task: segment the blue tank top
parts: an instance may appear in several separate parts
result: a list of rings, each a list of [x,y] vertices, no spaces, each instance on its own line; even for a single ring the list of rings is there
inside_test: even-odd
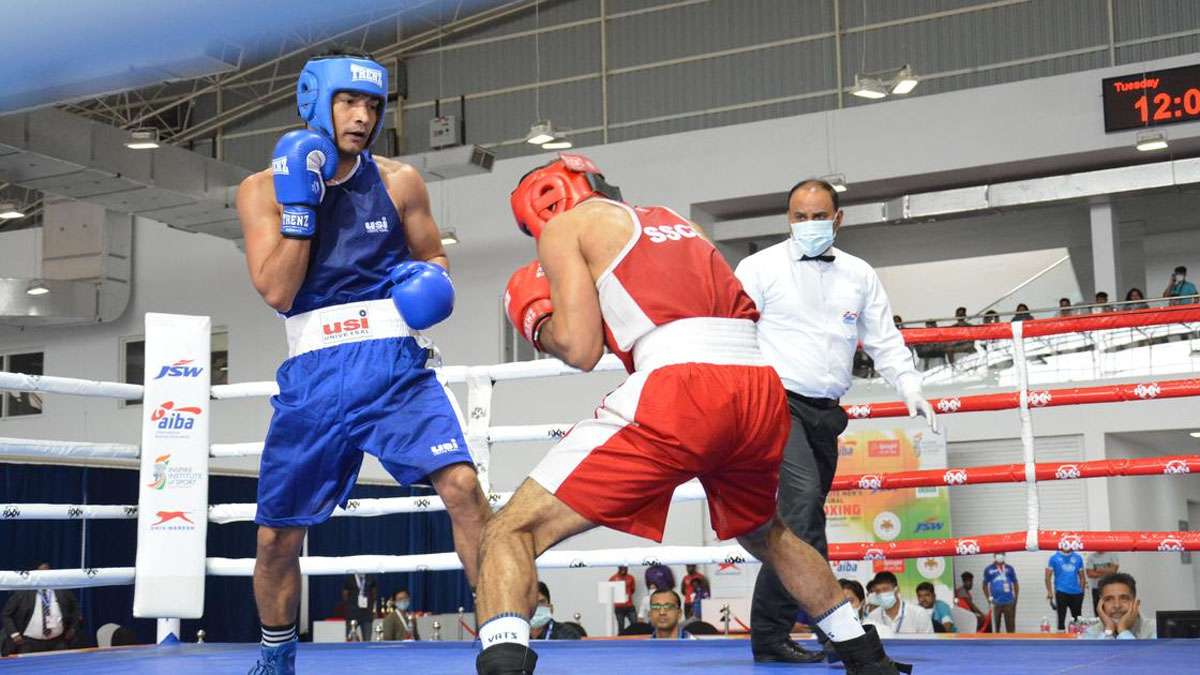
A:
[[[363,151],[359,164],[350,178],[335,186],[329,186],[319,208],[316,234],[312,240],[306,276],[286,316],[298,315],[318,308],[359,301],[388,298],[391,285],[387,273],[390,268],[409,258],[409,251],[402,222],[381,179],[378,168],[369,153]]]

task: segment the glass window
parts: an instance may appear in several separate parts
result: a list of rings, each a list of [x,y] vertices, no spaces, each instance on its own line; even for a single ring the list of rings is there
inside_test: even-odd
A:
[[[40,394],[33,392],[5,392],[0,411],[0,416],[9,417],[36,415],[41,414],[43,410],[43,400]],[[11,354],[0,357],[0,369],[9,372],[37,375],[44,375],[44,352]]]

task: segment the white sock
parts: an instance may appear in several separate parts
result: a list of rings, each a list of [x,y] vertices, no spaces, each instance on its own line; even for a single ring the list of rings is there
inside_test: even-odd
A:
[[[478,634],[483,649],[502,643],[513,643],[528,647],[530,627],[529,621],[525,617],[512,613],[504,613],[487,620],[479,629]]]
[[[815,619],[818,627],[834,642],[844,642],[863,635],[864,631],[858,618],[848,601],[844,601]]]

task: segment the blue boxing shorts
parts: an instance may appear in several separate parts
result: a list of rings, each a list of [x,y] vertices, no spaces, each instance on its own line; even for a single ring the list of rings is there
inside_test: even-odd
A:
[[[276,372],[280,393],[270,399],[274,410],[261,459],[255,523],[272,527],[306,527],[326,521],[337,505],[345,506],[360,469],[364,452],[374,455],[400,484],[411,484],[446,466],[458,463],[473,464],[457,417],[446,392],[433,371],[426,367],[427,351],[411,337],[392,337],[348,343],[305,352],[286,360]]]

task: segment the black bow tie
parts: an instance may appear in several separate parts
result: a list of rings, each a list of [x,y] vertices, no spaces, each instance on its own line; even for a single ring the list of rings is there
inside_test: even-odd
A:
[[[800,258],[801,261],[817,261],[830,262],[834,261],[835,257],[834,255],[827,255],[809,256],[805,255]]]

